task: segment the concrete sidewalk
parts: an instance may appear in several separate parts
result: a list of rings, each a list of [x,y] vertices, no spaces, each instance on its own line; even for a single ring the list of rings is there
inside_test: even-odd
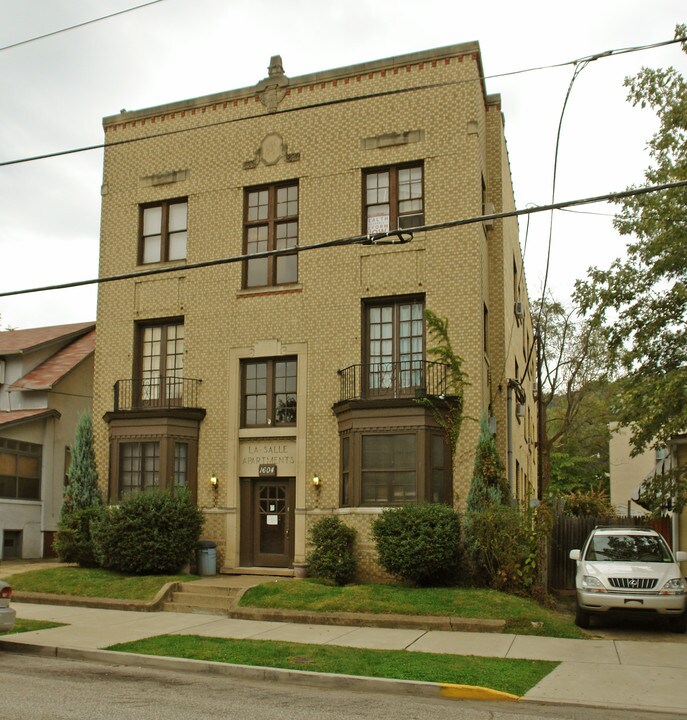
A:
[[[275,640],[359,648],[370,648],[489,657],[554,660],[562,664],[523,697],[527,701],[683,713],[687,704],[687,684],[683,682],[687,669],[687,644],[665,642],[661,643],[602,640],[573,640],[505,634],[339,626],[235,619],[195,613],[137,612],[14,602],[18,618],[44,620],[66,623],[64,627],[5,636],[0,641],[0,649],[94,659],[111,663],[207,669],[207,663],[101,652],[110,645],[162,634],[192,634],[212,637]],[[309,673],[228,666],[224,671],[213,666],[212,672],[245,673],[249,676],[331,686],[333,682],[363,689],[381,689],[386,692],[447,694],[454,697],[476,697],[466,694],[445,692],[437,684],[384,681]],[[494,695],[477,693],[477,697],[496,699]]]

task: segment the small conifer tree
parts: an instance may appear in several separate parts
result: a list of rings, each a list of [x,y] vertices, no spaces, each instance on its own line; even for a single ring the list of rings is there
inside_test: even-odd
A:
[[[102,493],[98,485],[98,477],[95,460],[92,421],[89,413],[85,413],[80,416],[77,424],[74,443],[71,452],[71,461],[68,476],[68,483],[65,489],[62,508],[62,518],[79,510],[103,505]]]
[[[497,504],[507,504],[510,499],[510,492],[494,439],[489,428],[487,419],[483,416],[480,425],[480,435],[475,454],[473,477],[467,499],[467,512],[476,512],[482,510],[486,505]]]

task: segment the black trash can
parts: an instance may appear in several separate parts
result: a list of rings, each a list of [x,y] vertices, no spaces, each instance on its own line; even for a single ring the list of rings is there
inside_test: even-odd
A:
[[[200,576],[213,576],[217,574],[216,543],[212,541],[200,541],[197,546],[197,571]]]

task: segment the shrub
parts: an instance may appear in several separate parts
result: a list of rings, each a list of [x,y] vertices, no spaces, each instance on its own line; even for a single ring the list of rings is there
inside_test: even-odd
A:
[[[457,579],[461,562],[460,521],[458,514],[448,505],[424,503],[385,510],[373,523],[372,528],[380,565],[390,574],[404,581],[420,586],[443,585],[450,584]]]
[[[312,576],[323,579],[338,585],[344,585],[354,579],[356,571],[356,564],[353,547],[356,534],[356,530],[344,524],[339,518],[332,516],[321,518],[310,530],[310,539],[315,548],[308,556],[309,572]]]
[[[610,502],[610,499],[604,488],[595,489],[591,488],[585,491],[572,492],[561,496],[565,499],[564,514],[579,517],[587,516],[600,518],[606,521],[611,521],[616,517],[616,513]]]
[[[530,553],[530,530],[528,526],[528,516],[522,513],[516,508],[499,503],[486,504],[481,510],[466,513],[464,524],[465,545],[471,559],[479,580],[497,589],[520,589],[523,570]]]
[[[60,522],[57,536],[53,544],[54,549],[62,562],[76,563],[82,567],[97,567],[99,563],[94,553],[91,530],[91,523],[99,520],[105,511],[104,506],[98,505],[85,508],[82,508],[64,516]]]
[[[98,483],[98,476],[95,461],[94,442],[91,415],[85,412],[79,418],[75,433],[75,438],[71,451],[71,458],[68,476],[68,483],[65,489],[62,508],[62,519],[79,509],[103,505],[102,495]]]
[[[117,506],[111,506],[99,521],[93,524],[93,536],[96,555],[102,567],[132,574],[170,574],[176,572],[191,560],[199,538],[203,523],[202,513],[192,500],[187,490],[176,490],[173,494],[167,491],[153,490],[129,495]]]

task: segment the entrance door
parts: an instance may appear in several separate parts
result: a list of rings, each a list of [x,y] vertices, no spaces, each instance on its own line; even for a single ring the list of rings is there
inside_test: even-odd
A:
[[[293,559],[293,479],[263,480],[259,479],[253,482],[253,562],[255,566],[270,567],[289,567]]]

